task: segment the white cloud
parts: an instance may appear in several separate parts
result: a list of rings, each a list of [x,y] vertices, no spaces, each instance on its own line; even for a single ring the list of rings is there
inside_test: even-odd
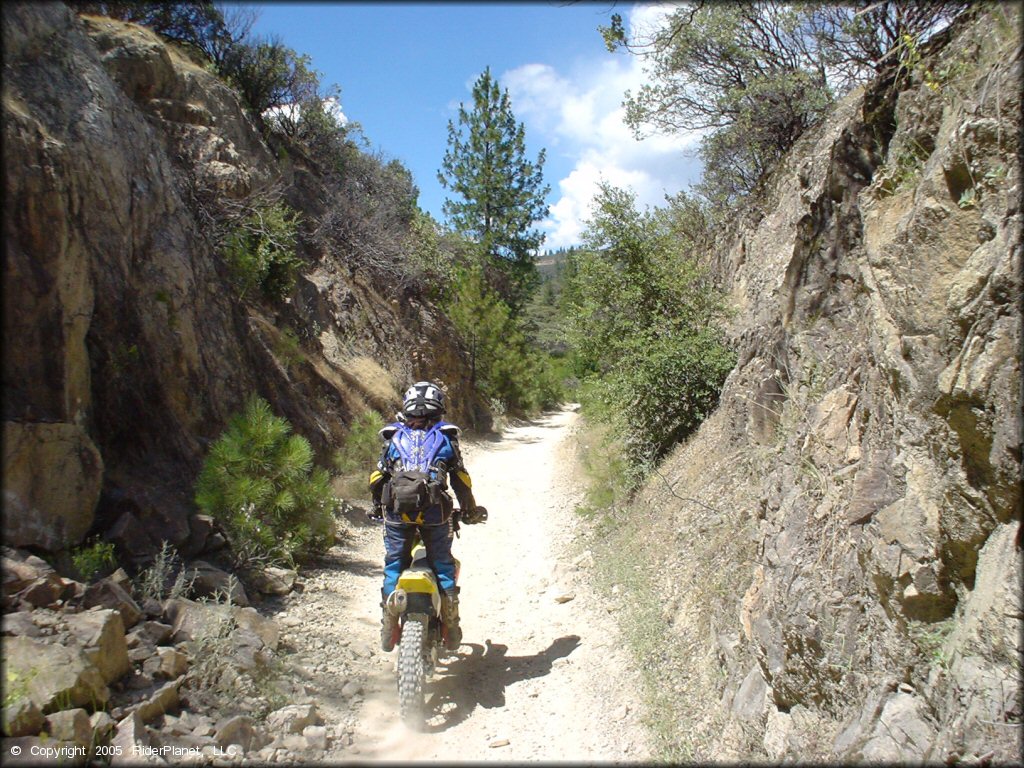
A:
[[[293,123],[301,117],[302,105],[295,103],[290,103],[284,105],[273,107],[263,112],[263,116],[270,122],[280,119]],[[343,111],[339,100],[335,97],[329,97],[323,100],[324,112],[333,119],[338,127],[343,127],[348,124],[349,120]]]
[[[532,139],[557,155],[571,159],[574,167],[553,185],[558,194],[541,229],[547,234],[546,249],[578,244],[583,225],[590,214],[590,204],[602,180],[634,190],[640,207],[661,205],[666,194],[673,194],[698,179],[699,163],[692,152],[699,137],[655,135],[638,142],[624,122],[623,95],[628,90],[635,90],[645,81],[640,58],[627,54],[605,55],[601,58],[580,63],[572,72],[563,73],[544,63],[531,63],[502,74],[500,81],[509,91],[516,118],[523,121]],[[639,4],[628,17],[631,28],[638,29],[658,22],[671,7]]]

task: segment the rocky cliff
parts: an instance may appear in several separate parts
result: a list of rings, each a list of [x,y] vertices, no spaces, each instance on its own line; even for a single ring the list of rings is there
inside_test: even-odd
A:
[[[1020,166],[1021,23],[1019,6],[997,5],[956,26],[950,39],[918,63],[847,97],[824,124],[802,139],[774,178],[765,203],[728,237],[713,269],[736,309],[730,331],[739,356],[715,414],[661,466],[639,495],[637,526],[612,537],[613,547],[639,529],[639,542],[623,544],[647,566],[667,631],[658,659],[668,667],[660,693],[678,715],[667,740],[681,755],[699,759],[942,761],[964,758],[1018,760],[1021,735],[1021,183]]]
[[[327,192],[315,168],[294,154],[269,149],[231,88],[145,28],[101,18],[79,17],[60,3],[7,3],[3,10],[4,215],[3,364],[4,535],[9,545],[55,551],[77,544],[91,531],[103,531],[131,557],[143,559],[164,539],[179,546],[188,540],[191,488],[206,448],[251,393],[261,395],[312,444],[321,462],[328,460],[354,418],[370,407],[390,415],[405,383],[429,375],[448,384],[455,407],[452,420],[483,427],[486,413],[466,382],[466,367],[441,314],[427,302],[389,292],[381,277],[349,269],[349,254],[301,245],[302,268],[297,287],[283,303],[240,299],[210,234],[209,199],[222,204],[275,190],[313,226]]]

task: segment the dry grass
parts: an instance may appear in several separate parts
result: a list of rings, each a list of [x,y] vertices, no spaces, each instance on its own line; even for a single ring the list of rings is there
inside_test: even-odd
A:
[[[629,503],[616,493],[614,473],[594,460],[601,457],[601,449],[583,449],[582,463],[592,486],[584,513],[591,524],[598,583],[611,602],[618,604],[619,623],[644,679],[645,721],[651,732],[658,759],[672,763],[702,761],[757,754],[758,745],[745,728],[736,725],[720,701],[729,676],[715,639],[719,633],[739,635],[739,604],[751,580],[756,555],[754,497],[741,478],[746,470],[736,455],[715,449],[725,444],[727,417],[715,414],[701,429],[697,439],[676,449],[661,466],[650,473],[641,491]],[[597,434],[583,432],[580,442],[593,440]]]

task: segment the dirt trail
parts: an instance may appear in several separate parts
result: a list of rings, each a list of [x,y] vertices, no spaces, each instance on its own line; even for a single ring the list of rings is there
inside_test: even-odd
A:
[[[494,441],[464,442],[463,449],[478,501],[491,510],[488,524],[464,527],[453,549],[461,564],[463,646],[443,660],[427,687],[428,722],[424,733],[412,733],[398,721],[393,654],[378,650],[380,568],[383,549],[381,529],[353,517],[355,531],[347,545],[333,550],[334,565],[309,573],[304,594],[291,596],[278,617],[288,628],[286,637],[305,667],[318,704],[337,734],[324,759],[461,761],[636,761],[649,757],[640,715],[639,681],[623,648],[613,618],[591,587],[589,557],[580,551],[570,453],[566,441],[577,416],[568,409],[511,429]]]

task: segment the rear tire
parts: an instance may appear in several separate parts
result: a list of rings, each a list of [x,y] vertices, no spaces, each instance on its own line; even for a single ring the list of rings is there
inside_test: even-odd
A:
[[[426,620],[422,617],[409,617],[403,627],[399,645],[398,664],[398,692],[400,716],[408,728],[421,731],[424,721],[424,689],[425,676],[424,659],[426,636]]]

